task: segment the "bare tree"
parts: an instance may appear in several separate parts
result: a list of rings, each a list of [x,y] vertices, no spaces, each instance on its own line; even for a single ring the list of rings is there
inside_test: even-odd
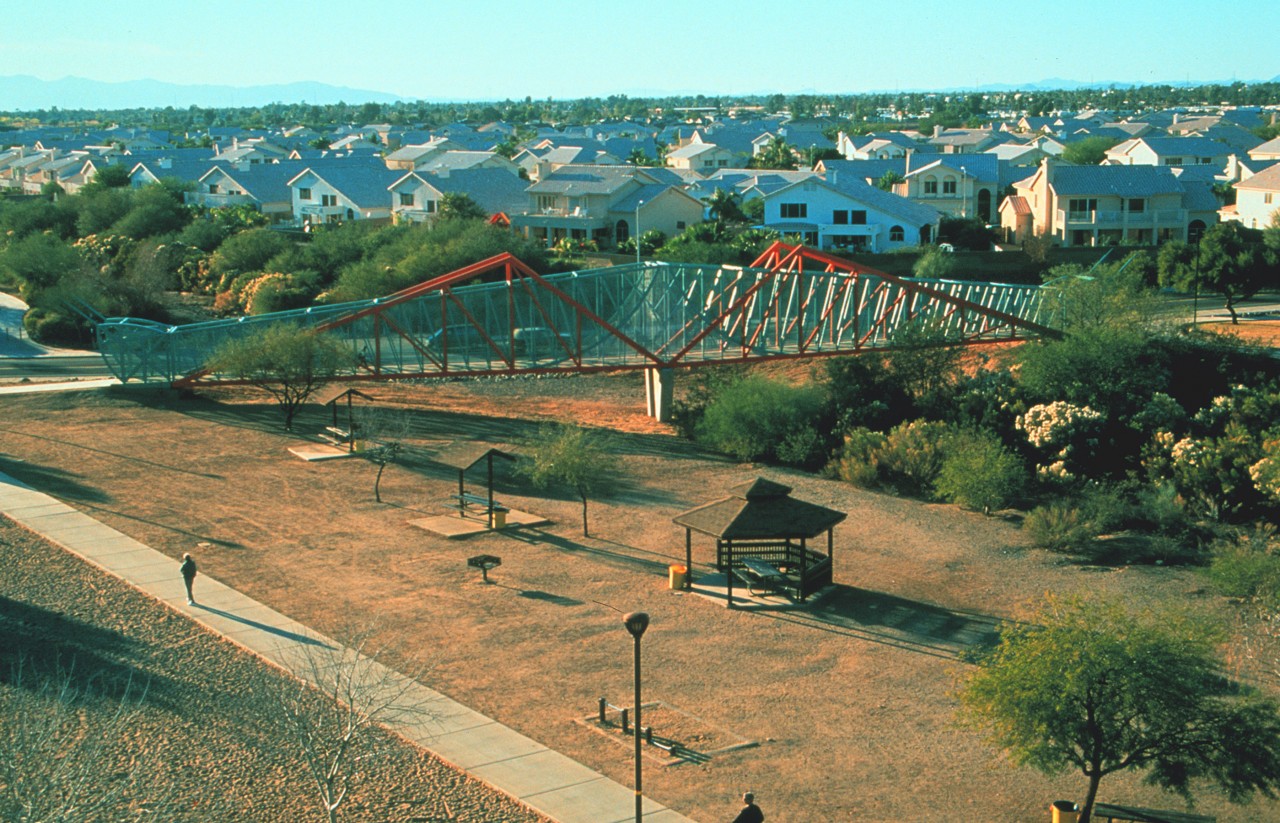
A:
[[[133,751],[119,758],[118,743],[131,739],[130,729],[137,724],[139,707],[146,698],[147,686],[138,687],[131,678],[122,685],[109,687],[100,675],[76,673],[74,663],[51,674],[39,674],[21,658],[14,663],[7,690],[0,690],[0,752],[0,819],[25,822],[103,819],[122,819],[144,809],[161,820],[175,812],[169,790],[157,781],[149,779],[146,758]],[[128,767],[121,767],[116,760],[128,760]]]
[[[277,697],[278,719],[283,738],[292,742],[306,767],[328,822],[337,823],[340,809],[352,789],[362,783],[372,762],[390,751],[393,739],[384,729],[432,719],[432,715],[416,697],[417,677],[404,676],[377,662],[373,654],[372,631],[362,630],[349,646],[335,648],[322,641],[310,639],[290,648],[288,669],[300,678],[291,682],[286,679]]]
[[[412,429],[412,418],[406,410],[381,407],[365,407],[357,413],[356,424],[362,446],[359,455],[378,466],[374,487],[376,501],[380,503],[380,483],[386,467],[396,462],[405,452]]]

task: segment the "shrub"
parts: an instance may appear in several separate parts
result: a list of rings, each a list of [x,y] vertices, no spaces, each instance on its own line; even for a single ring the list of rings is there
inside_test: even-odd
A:
[[[954,435],[947,445],[935,485],[937,493],[941,498],[965,507],[982,510],[987,515],[991,510],[1002,508],[1015,498],[1025,483],[1025,467],[1017,456],[1005,448],[996,436],[983,433],[966,432]]]
[[[1219,541],[1212,548],[1212,559],[1205,573],[1215,589],[1226,596],[1259,600],[1270,609],[1280,605],[1280,556],[1275,551],[1272,530],[1259,529],[1244,538]]]
[[[901,493],[931,499],[935,492],[935,482],[941,469],[948,440],[953,434],[947,424],[917,420],[896,426],[889,434],[885,444],[879,454],[880,477],[882,481],[892,486]]]
[[[779,457],[779,447],[795,432],[812,427],[821,408],[821,394],[813,387],[793,387],[783,383],[753,376],[745,378],[725,388],[707,407],[696,429],[698,440],[737,459],[747,461],[775,459]]]
[[[1077,553],[1085,549],[1096,537],[1083,514],[1079,509],[1064,503],[1055,502],[1033,509],[1025,518],[1023,526],[1036,546],[1055,552]]]
[[[839,479],[864,488],[871,488],[877,485],[879,477],[879,454],[888,440],[884,434],[862,427],[855,427],[846,434],[839,454],[829,467],[830,473]]]

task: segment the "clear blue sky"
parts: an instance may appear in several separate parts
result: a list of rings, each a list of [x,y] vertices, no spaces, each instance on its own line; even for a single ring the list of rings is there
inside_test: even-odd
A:
[[[107,81],[150,79],[186,84],[256,85],[310,80],[425,99],[489,100],[673,93],[815,92],[828,93],[967,87],[996,83],[1026,84],[1054,78],[1100,84],[1272,79],[1280,74],[1280,0],[1069,0],[996,4],[969,0],[844,0],[697,0],[661,3],[566,0],[503,2],[496,0],[385,0],[371,3],[177,0],[53,0],[24,6],[0,31],[0,75],[29,74],[49,81],[69,75]]]

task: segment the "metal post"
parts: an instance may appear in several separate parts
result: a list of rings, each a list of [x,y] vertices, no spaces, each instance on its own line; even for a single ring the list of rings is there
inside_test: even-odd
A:
[[[636,208],[636,213],[635,226],[636,236],[635,240],[636,244],[636,262],[638,269],[641,262],[641,241],[640,218],[640,210],[644,203],[644,200],[638,200]]]
[[[641,731],[642,727],[641,706],[641,638],[649,624],[649,615],[643,612],[636,612],[627,615],[624,619],[624,624],[634,639],[634,680],[635,714],[634,723],[635,793],[635,823],[642,823],[642,776]]]

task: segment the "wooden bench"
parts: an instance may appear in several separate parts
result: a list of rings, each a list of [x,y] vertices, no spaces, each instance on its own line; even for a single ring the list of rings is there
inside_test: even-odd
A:
[[[323,432],[319,433],[319,437],[329,443],[336,446],[350,446],[352,439],[352,433],[345,429],[334,426],[327,426]]]
[[[446,505],[457,510],[464,516],[473,511],[478,511],[486,516],[490,514],[490,504],[488,498],[470,494],[464,493],[451,495],[452,502]],[[508,508],[494,500],[492,508],[492,512],[508,512]]]
[[[757,589],[771,593],[779,593],[783,591],[783,585],[787,580],[786,576],[778,569],[772,565],[761,560],[749,558],[740,560],[742,568],[733,570],[735,575],[747,585],[749,594],[753,596],[759,596]]]

